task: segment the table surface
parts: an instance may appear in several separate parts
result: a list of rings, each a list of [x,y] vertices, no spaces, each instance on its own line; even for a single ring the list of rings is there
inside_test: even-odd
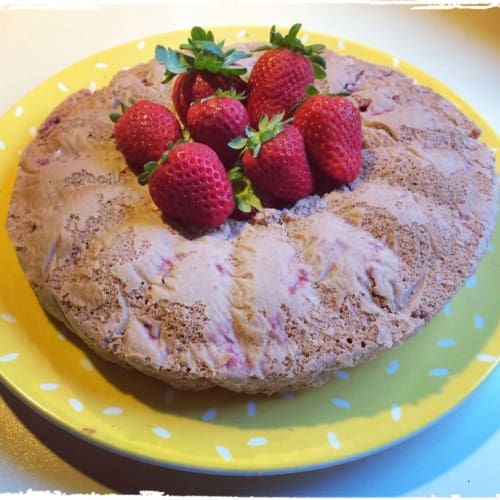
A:
[[[311,472],[265,477],[224,477],[176,471],[139,462],[110,453],[67,433],[36,413],[0,384],[0,493],[32,490],[71,493],[137,493],[146,490],[175,495],[286,496],[450,496],[493,496],[500,493],[500,371],[498,367],[464,402],[432,426],[413,437],[386,450],[350,463]],[[89,55],[124,42],[150,35],[193,26],[291,24],[300,21],[305,28],[351,39],[379,49],[416,66],[442,81],[473,106],[498,133],[500,126],[499,88],[500,82],[500,9],[476,10],[467,9],[421,10],[405,6],[305,3],[268,4],[258,1],[205,0],[175,4],[100,6],[88,4],[88,8],[53,10],[2,9],[0,4],[0,59],[2,66],[0,117],[29,91],[57,72]]]

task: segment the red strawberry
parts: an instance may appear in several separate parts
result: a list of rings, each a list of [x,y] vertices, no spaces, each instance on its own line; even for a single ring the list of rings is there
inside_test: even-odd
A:
[[[284,37],[272,27],[270,34],[271,45],[257,48],[256,50],[267,50],[256,62],[249,76],[248,89],[249,94],[247,107],[249,112],[252,126],[256,127],[261,116],[265,114],[269,116],[285,112],[285,118],[289,116],[290,109],[306,96],[306,88],[313,83],[315,78],[324,78],[326,74],[325,70],[326,64],[324,60],[318,53],[325,46],[318,44],[305,47],[296,36],[302,25],[296,24],[290,30],[288,34]]]
[[[201,27],[194,27],[191,31],[191,38],[188,39],[188,43],[179,45],[182,52],[164,48],[160,45],[156,47],[155,57],[157,61],[166,67],[164,84],[177,76],[172,92],[172,99],[176,110],[182,122],[186,123],[187,112],[191,103],[214,94],[217,89],[226,90],[233,88],[237,93],[246,92],[246,83],[239,77],[247,72],[245,67],[235,65],[235,62],[243,58],[251,57],[251,54],[231,49],[224,51],[223,46],[224,42],[215,43],[212,31],[205,32]]]
[[[169,141],[173,143],[182,137],[180,126],[174,114],[163,105],[146,100],[141,100],[134,103],[129,107],[122,105],[123,115],[114,114],[110,116],[116,123],[114,132],[117,148],[122,152],[129,167],[137,174],[141,173],[145,164],[159,159],[168,146]]]
[[[303,135],[308,157],[312,166],[320,169],[336,182],[345,183],[352,182],[360,173],[362,158],[362,146],[361,117],[358,108],[348,99],[344,97],[324,95],[317,95],[307,99],[294,113],[293,123]]]
[[[227,95],[220,93],[212,97],[194,103],[190,108],[187,115],[187,126],[193,140],[206,144],[215,151],[226,168],[229,169],[233,167],[240,153],[228,145],[229,141],[244,134],[246,128],[249,124],[249,116],[247,110],[234,93]]]
[[[192,103],[211,96],[215,94],[218,89],[225,91],[232,89],[239,93],[246,91],[246,83],[237,76],[217,74],[211,73],[207,71],[189,71],[178,76],[174,82],[172,93],[172,100],[176,111],[181,121],[186,124],[188,111]]]
[[[303,138],[297,128],[282,121],[283,114],[275,115],[270,121],[266,115],[260,121],[258,130],[251,129],[247,131],[248,139],[240,138],[231,142],[233,147],[245,147],[242,158],[243,171],[257,189],[282,202],[293,203],[310,194],[312,190],[312,177],[307,160]]]
[[[149,181],[149,190],[152,200],[165,215],[175,218],[182,222],[210,226],[217,226],[223,223],[234,209],[234,201],[230,182],[224,167],[214,151],[204,144],[193,142],[183,142],[173,147],[162,160],[160,164],[149,164],[144,175],[139,178],[139,183],[144,184]]]

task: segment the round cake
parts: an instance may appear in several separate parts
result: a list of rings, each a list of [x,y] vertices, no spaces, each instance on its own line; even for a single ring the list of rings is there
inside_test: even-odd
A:
[[[171,107],[171,83],[163,83],[165,68],[155,60],[118,73],[106,88],[91,92],[83,90],[67,98],[50,114],[22,155],[6,225],[21,265],[44,309],[105,359],[159,379],[177,389],[202,390],[217,386],[245,393],[272,393],[322,385],[338,369],[355,366],[397,345],[420,330],[451,298],[476,268],[496,222],[497,184],[493,154],[478,138],[481,130],[449,101],[396,70],[325,50],[327,77],[315,84],[322,91],[337,92],[347,90],[362,115],[362,168],[358,179],[323,195],[310,195],[287,209],[266,208],[247,222],[230,218],[217,228],[206,229],[181,225],[164,217],[116,148],[110,114],[131,98],[151,100]],[[249,70],[259,56],[255,54],[242,62]]]

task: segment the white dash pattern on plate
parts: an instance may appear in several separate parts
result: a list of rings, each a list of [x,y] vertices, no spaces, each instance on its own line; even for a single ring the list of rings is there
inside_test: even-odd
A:
[[[343,370],[337,370],[334,374],[335,377],[343,380],[347,380],[350,379],[350,375],[347,371]]]
[[[0,357],[0,362],[1,362],[5,363],[14,361],[19,358],[19,353],[15,352],[11,352],[13,353],[8,353],[1,356]]]
[[[48,382],[44,383],[41,383],[39,387],[40,387],[41,390],[50,392],[52,391],[56,391],[61,386],[57,383]]]
[[[250,400],[247,404],[247,415],[250,417],[255,417],[257,408],[256,409],[256,404],[254,401]]]
[[[345,409],[350,409],[351,405],[347,400],[340,398],[333,398],[332,400],[331,398],[331,403],[340,408]]]
[[[217,411],[215,407],[212,407],[205,412],[202,417],[202,420],[206,422],[213,420],[216,416],[217,415]]]
[[[474,324],[476,329],[480,330],[484,329],[485,325],[485,321],[484,317],[478,314],[477,313],[474,317]]]
[[[392,375],[398,371],[399,369],[399,361],[397,360],[393,360],[386,369],[386,373],[390,375]]]
[[[444,368],[434,368],[429,371],[429,376],[436,377],[440,377],[447,376],[449,373],[448,369]]]
[[[84,411],[84,407],[83,405],[78,399],[74,398],[70,398],[69,401],[70,405],[76,412],[80,413]]]
[[[400,406],[396,404],[392,404],[391,409],[391,416],[393,421],[398,421],[400,420],[402,415],[402,411]]]
[[[169,439],[171,436],[170,432],[166,429],[162,427],[154,427],[152,430],[154,434],[164,439]]]
[[[108,407],[104,409],[102,413],[106,415],[119,415],[123,413],[123,409],[120,407]]]
[[[250,446],[254,447],[257,446],[262,446],[266,445],[268,441],[267,440],[265,437],[253,437],[249,439],[247,443],[249,447]]]
[[[227,447],[221,445],[217,445],[215,448],[217,452],[224,460],[228,461],[232,460],[232,455],[230,451]]]
[[[327,439],[331,447],[335,449],[340,449],[341,447],[340,441],[339,440],[337,436],[333,431],[329,431],[327,434]]]
[[[492,363],[496,361],[496,357],[493,355],[488,354],[484,353],[480,353],[476,355],[475,359],[482,362],[488,363]]]
[[[436,345],[443,348],[452,347],[456,345],[456,340],[452,338],[444,338],[437,341]]]
[[[17,322],[17,319],[12,315],[6,312],[5,312],[0,315],[0,316],[4,321],[8,323],[13,324]]]
[[[83,368],[88,371],[92,371],[94,368],[94,366],[90,360],[86,358],[84,358],[80,360],[80,363]]]

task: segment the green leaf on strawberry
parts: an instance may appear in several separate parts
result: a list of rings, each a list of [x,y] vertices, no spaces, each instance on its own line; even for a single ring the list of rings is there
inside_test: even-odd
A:
[[[250,179],[244,175],[241,165],[237,164],[228,172],[228,176],[231,183],[236,207],[243,213],[248,214],[255,208],[258,211],[262,211],[263,207],[260,199],[255,193]]]
[[[159,160],[147,162],[144,166],[144,172],[138,176],[138,181],[140,185],[144,185],[148,184],[151,178],[158,167],[166,161],[168,155],[168,151],[165,151]]]
[[[246,68],[240,67],[234,65],[237,61],[244,58],[251,57],[251,54],[243,51],[238,51],[233,48],[226,51],[224,49],[224,40],[216,43],[212,32],[203,30],[205,29],[196,26],[191,29],[191,36],[188,40],[188,43],[183,43],[179,47],[182,51],[178,51],[158,45],[155,50],[155,59],[166,68],[164,84],[168,82],[175,76],[192,70],[207,71],[211,73],[216,73],[229,75],[240,76],[246,73]],[[186,54],[187,50],[191,54]]]
[[[245,129],[246,137],[239,137],[234,139],[229,142],[229,146],[234,149],[249,149],[254,157],[257,157],[263,144],[271,140],[283,131],[286,124],[291,122],[292,119],[284,120],[284,113],[279,113],[270,118],[266,115],[264,115],[260,118],[257,129],[253,129],[252,127],[248,127]]]
[[[304,44],[297,36],[302,24],[298,23],[292,26],[287,34],[284,36],[276,30],[276,26],[274,24],[270,31],[270,44],[257,47],[252,51],[262,51],[279,48],[287,48],[295,52],[302,54],[310,61],[313,68],[315,79],[324,79],[326,76],[326,61],[319,53],[326,48],[324,44],[312,44],[306,47]]]

